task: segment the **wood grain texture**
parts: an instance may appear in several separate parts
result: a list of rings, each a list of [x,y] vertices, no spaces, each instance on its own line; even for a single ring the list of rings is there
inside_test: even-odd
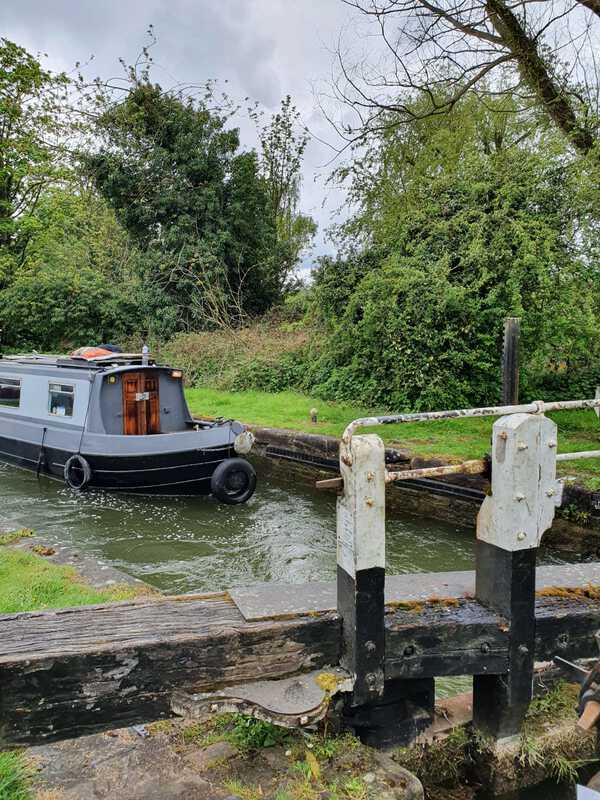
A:
[[[170,714],[169,701],[174,688],[192,692],[211,691],[236,683],[289,676],[340,663],[341,621],[334,612],[247,623],[229,598],[223,594],[191,599],[125,602],[111,605],[0,616],[0,744],[31,743],[74,736],[140,722],[148,722]],[[503,674],[507,670],[508,632],[506,620],[471,598],[422,604],[413,608],[388,606],[386,616],[386,679],[411,679],[460,674]],[[542,596],[536,600],[536,661],[547,661],[557,654],[569,659],[598,656],[593,633],[600,628],[600,601]]]
[[[508,663],[508,642],[507,627],[503,619],[474,600],[455,600],[451,603],[425,604],[415,610],[399,608],[386,615],[386,678],[414,678],[473,674],[484,672],[499,674],[506,671]]]
[[[246,623],[231,601],[220,596],[213,599],[130,603],[0,617],[0,743],[32,742],[75,736],[112,727],[148,721],[170,714],[169,701],[174,688],[198,692],[251,680],[284,677],[339,663],[340,621],[334,613],[276,621]]]
[[[386,679],[479,674],[504,674],[508,666],[509,628],[507,620],[473,599],[452,600],[419,605],[412,609],[404,607],[389,608],[386,617]],[[600,601],[588,599],[570,600],[559,597],[537,597],[535,604],[535,661],[551,661],[555,654],[571,660],[598,656],[594,634],[600,627]]]

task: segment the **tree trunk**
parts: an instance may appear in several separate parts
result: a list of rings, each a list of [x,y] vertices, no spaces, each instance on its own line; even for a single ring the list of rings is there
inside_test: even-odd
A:
[[[524,81],[540,100],[551,118],[558,127],[581,153],[586,154],[594,147],[595,140],[592,134],[578,122],[576,115],[563,90],[554,80],[538,50],[535,40],[530,37],[518,18],[503,0],[487,0],[486,4],[488,13],[495,28],[515,58]],[[589,8],[600,8],[600,0],[582,0]]]

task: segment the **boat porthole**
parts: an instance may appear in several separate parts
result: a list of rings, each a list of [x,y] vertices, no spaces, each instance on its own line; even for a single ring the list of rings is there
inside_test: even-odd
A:
[[[90,466],[86,459],[79,455],[73,455],[66,462],[64,468],[64,480],[68,487],[74,490],[83,490],[90,483],[92,475],[92,471]]]
[[[246,502],[254,493],[256,486],[256,474],[254,468],[246,460],[239,458],[230,458],[218,465],[211,479],[211,492],[221,502],[232,505]]]

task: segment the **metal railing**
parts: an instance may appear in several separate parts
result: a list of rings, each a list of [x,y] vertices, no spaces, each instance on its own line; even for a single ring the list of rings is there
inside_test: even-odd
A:
[[[523,413],[543,415],[547,412],[588,409],[593,410],[598,414],[600,409],[600,397],[592,399],[547,402],[537,401],[519,405],[501,406],[410,413],[359,418],[351,422],[343,433],[342,440],[347,446],[351,445],[353,435],[361,427],[371,427],[392,424],[414,423],[454,419],[492,417]],[[386,470],[386,484],[399,480],[407,480],[459,474],[481,474],[489,471],[489,462],[485,459],[465,461],[459,464],[455,464],[407,470]],[[556,454],[556,461],[564,461],[600,457],[600,450]]]

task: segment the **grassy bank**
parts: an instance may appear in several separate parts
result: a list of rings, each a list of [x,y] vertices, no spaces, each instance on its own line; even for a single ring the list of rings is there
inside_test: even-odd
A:
[[[132,598],[138,593],[135,588],[127,586],[115,587],[104,590],[96,590],[84,583],[73,568],[52,564],[40,556],[30,552],[10,548],[11,544],[31,535],[28,530],[0,534],[0,613],[5,614],[52,608],[68,607],[108,602]],[[0,752],[0,800],[28,800],[34,796],[31,790],[32,771],[25,756],[17,752]]]
[[[30,800],[33,796],[30,786],[32,771],[25,758],[22,754],[15,752],[0,752],[0,800]]]
[[[191,410],[195,415],[220,416],[239,419],[248,424],[340,436],[348,423],[356,418],[371,415],[377,411],[356,406],[326,402],[313,397],[293,392],[270,393],[257,391],[232,392],[209,388],[189,388],[186,393]],[[374,429],[386,442],[410,449],[417,455],[458,460],[480,457],[489,450],[493,418],[471,418],[387,426]],[[551,414],[559,429],[559,451],[564,452],[598,449],[600,438],[600,422],[593,411],[570,411]],[[593,489],[600,489],[600,459],[586,459],[569,462],[559,467],[560,474],[573,475]],[[311,423],[310,411],[313,407],[318,410],[318,423]]]
[[[53,564],[37,554],[24,550],[11,548],[10,545],[31,535],[31,531],[24,530],[0,534],[0,613],[17,613],[45,609],[87,605],[129,599],[139,594],[138,588],[127,585],[116,586],[105,589],[95,589],[86,584],[72,567]]]
[[[111,588],[106,590],[96,590],[81,582],[75,570],[69,567],[58,566],[47,562],[41,557],[28,552],[2,547],[0,553],[0,613],[14,613],[44,609],[96,604],[132,598],[136,595],[136,590],[127,586]]]

